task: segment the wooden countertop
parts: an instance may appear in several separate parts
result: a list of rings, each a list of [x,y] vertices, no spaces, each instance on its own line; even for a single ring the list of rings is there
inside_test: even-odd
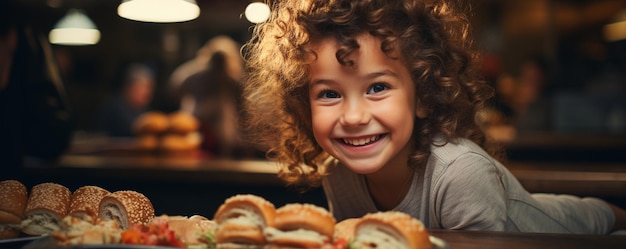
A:
[[[279,186],[283,184],[276,176],[279,167],[275,163],[260,159],[233,160],[213,158],[198,151],[194,151],[182,154],[167,154],[134,150],[128,146],[128,140],[108,140],[96,142],[75,142],[69,153],[65,155],[52,167],[35,162],[27,163],[27,171],[36,172],[40,174],[55,174],[59,176],[78,177],[82,174],[96,175],[102,178],[164,181],[177,182],[203,182]],[[565,193],[589,196],[600,194],[609,197],[626,197],[626,162],[548,161],[513,161],[504,163],[509,169],[530,192]],[[617,145],[624,143],[617,140],[611,140],[606,143]],[[528,141],[519,143],[529,145]],[[528,140],[539,139],[536,137]]]
[[[502,232],[476,231],[430,230],[431,235],[441,239],[447,243],[450,249],[500,249],[504,248],[509,249],[544,249],[565,248],[569,249],[596,248],[626,248],[626,235],[586,235],[564,234],[526,233]]]
[[[46,174],[70,177],[78,177],[83,174],[95,175],[102,177],[116,179],[148,180],[178,182],[206,182],[236,184],[251,184],[279,186],[284,183],[275,176],[279,167],[275,163],[264,160],[240,160],[208,159],[198,155],[179,156],[135,155],[87,154],[83,155],[64,155],[54,167],[39,165],[35,163],[30,163],[26,170]],[[507,167],[530,192],[564,193],[580,195],[598,195],[599,192],[608,197],[626,197],[626,167],[626,163],[552,163],[524,162],[508,162]]]

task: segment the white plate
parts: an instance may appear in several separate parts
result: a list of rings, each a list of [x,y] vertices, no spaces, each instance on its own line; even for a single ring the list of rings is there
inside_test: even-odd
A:
[[[430,240],[431,244],[435,247],[432,249],[449,249],[449,247],[447,243],[443,240],[439,238],[432,236],[430,236]]]

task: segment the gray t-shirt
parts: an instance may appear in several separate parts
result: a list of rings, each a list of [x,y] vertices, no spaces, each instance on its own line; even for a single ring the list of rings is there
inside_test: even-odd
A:
[[[443,146],[431,146],[432,152],[426,167],[416,170],[410,189],[405,197],[393,210],[405,212],[420,220],[430,229],[449,229],[562,233],[608,234],[611,230],[616,218],[609,206],[599,198],[581,198],[569,195],[541,194],[529,194],[511,173],[500,163],[488,155],[484,150],[474,143],[465,139],[459,139],[457,143],[450,142]],[[364,175],[354,173],[335,160],[328,160],[331,174],[323,179],[323,185],[330,209],[338,220],[354,217],[360,217],[367,213],[378,211],[368,191]]]

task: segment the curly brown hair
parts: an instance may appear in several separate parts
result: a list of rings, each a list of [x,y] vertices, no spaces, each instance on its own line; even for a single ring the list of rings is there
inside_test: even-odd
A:
[[[319,38],[332,37],[341,45],[335,55],[341,64],[349,66],[348,55],[360,47],[354,37],[367,32],[382,41],[381,50],[392,58],[393,51],[398,51],[410,72],[415,85],[416,97],[428,112],[428,118],[416,120],[413,135],[414,150],[409,160],[413,168],[425,163],[430,154],[430,148],[436,135],[442,135],[447,143],[459,137],[466,138],[486,148],[487,143],[485,135],[476,121],[476,113],[493,94],[493,89],[480,78],[475,67],[476,55],[469,32],[469,21],[459,6],[441,0],[279,0],[273,3],[271,16],[268,22],[255,26],[253,38],[243,47],[248,69],[244,94],[246,103],[247,127],[260,143],[267,146],[267,157],[282,164],[279,176],[288,183],[303,186],[319,186],[321,177],[328,171],[321,166],[328,156],[316,142],[313,134],[308,89],[308,65],[315,56],[310,47]]]

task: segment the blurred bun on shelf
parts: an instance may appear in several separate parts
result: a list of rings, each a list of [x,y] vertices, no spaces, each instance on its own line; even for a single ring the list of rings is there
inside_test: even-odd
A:
[[[138,150],[145,151],[152,151],[158,148],[160,141],[159,136],[152,134],[141,134],[136,137],[136,147]]]
[[[157,111],[152,111],[139,116],[133,126],[135,134],[135,148],[141,151],[156,151],[168,153],[175,152],[175,153],[191,151],[200,147],[202,141],[202,137],[199,132],[199,120],[191,114],[182,111],[178,111],[168,114]]]
[[[158,111],[151,111],[145,113],[141,115],[134,121],[133,126],[133,130],[137,135],[146,134],[160,134],[168,130],[169,126],[169,117],[165,113]]]
[[[197,132],[199,128],[199,123],[198,119],[191,114],[183,111],[176,111],[168,115],[169,121],[169,127],[168,132],[178,134],[186,134],[190,133]]]
[[[195,132],[194,133],[184,134],[168,134],[164,135],[160,138],[159,145],[159,149],[164,152],[179,152],[190,151],[196,149],[200,146],[201,142],[201,137],[199,133]]]

